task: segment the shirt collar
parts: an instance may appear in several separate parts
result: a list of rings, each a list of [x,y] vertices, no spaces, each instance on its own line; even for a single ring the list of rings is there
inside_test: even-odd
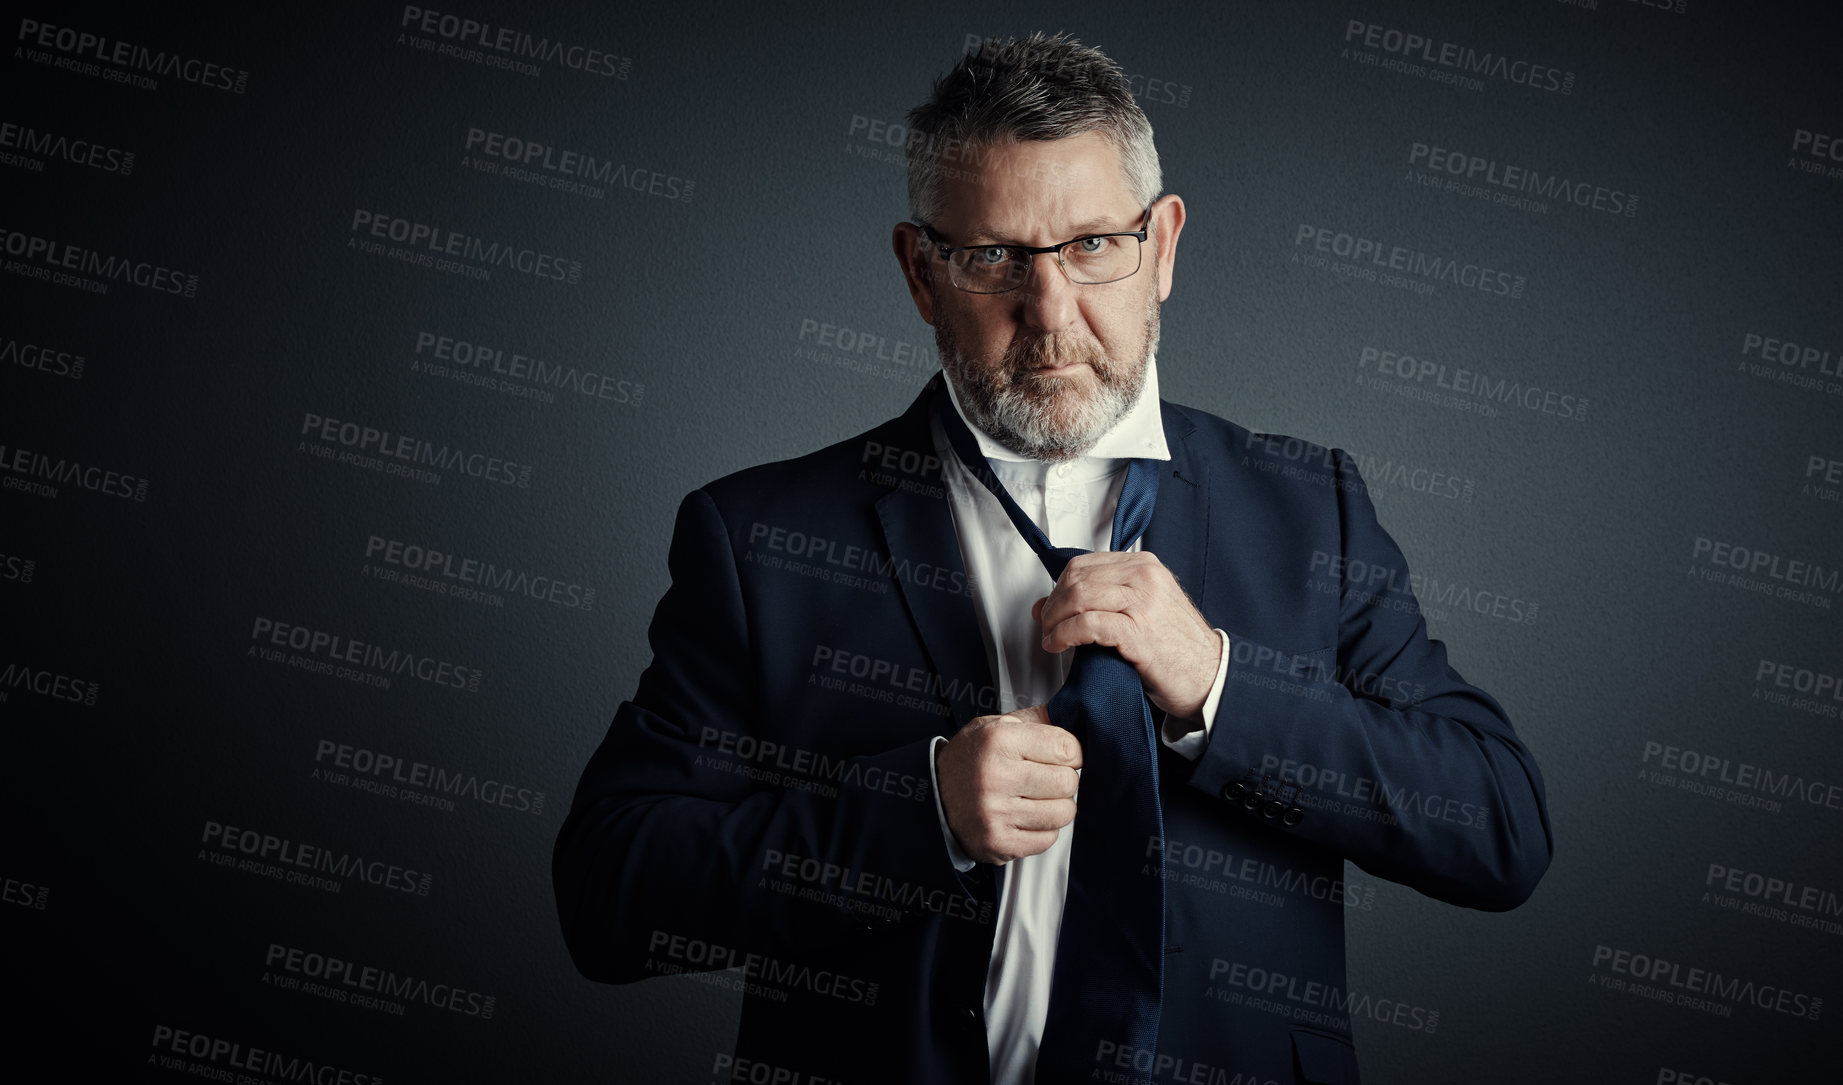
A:
[[[1161,412],[1155,353],[1148,356],[1146,378],[1139,397],[1128,413],[1103,435],[1089,451],[1076,459],[1085,469],[1116,467],[1115,461],[1137,458],[1163,460],[1171,458],[1165,438]],[[974,436],[981,451],[1001,474],[1009,474],[999,464],[1038,465],[1046,472],[1051,465],[1046,461],[1037,461],[1019,455],[993,438],[967,417],[959,402],[952,379],[946,379],[946,383],[952,405]]]

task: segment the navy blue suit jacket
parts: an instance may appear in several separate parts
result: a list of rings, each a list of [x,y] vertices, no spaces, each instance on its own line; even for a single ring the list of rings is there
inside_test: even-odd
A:
[[[761,1061],[789,1081],[983,1082],[988,1076],[983,998],[1003,866],[957,872],[946,853],[930,787],[930,744],[976,716],[1001,712],[979,624],[927,418],[944,378],[938,373],[902,416],[809,455],[735,472],[688,494],[679,508],[668,560],[672,580],[648,631],[654,657],[587,766],[553,854],[555,892],[568,951],[585,977],[620,984],[673,973],[745,992],[735,1058]],[[1208,746],[1196,761],[1159,749],[1166,840],[1148,840],[1142,876],[1166,878],[1166,975],[1158,1051],[1129,1051],[1096,1037],[1094,1080],[1356,1083],[1351,1017],[1374,1013],[1370,994],[1345,988],[1344,909],[1363,905],[1364,890],[1344,884],[1344,861],[1452,904],[1501,911],[1523,902],[1547,867],[1552,849],[1540,771],[1495,700],[1455,673],[1418,612],[1402,553],[1380,525],[1352,459],[1340,450],[1256,434],[1208,413],[1160,401],[1169,452],[1143,549],[1157,555],[1234,647]]]

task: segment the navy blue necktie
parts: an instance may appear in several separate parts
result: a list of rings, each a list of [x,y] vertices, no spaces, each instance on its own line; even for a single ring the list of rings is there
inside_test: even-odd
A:
[[[1143,873],[1150,838],[1163,839],[1154,727],[1149,702],[1136,669],[1111,646],[1078,645],[1064,684],[1045,706],[1051,722],[1070,731],[1082,743],[1083,759],[1067,886],[1045,1024],[1037,1060],[1036,1083],[1091,1081],[1096,1049],[1102,1041],[1143,1052],[1155,1051],[1161,1007],[1164,958],[1164,885],[1161,846],[1152,874]],[[1054,580],[1082,549],[1052,547],[1046,534],[1023,512],[996,476],[942,387],[934,405],[957,458],[993,493]],[[1151,522],[1158,485],[1159,461],[1131,458],[1115,510],[1111,550],[1130,547]]]

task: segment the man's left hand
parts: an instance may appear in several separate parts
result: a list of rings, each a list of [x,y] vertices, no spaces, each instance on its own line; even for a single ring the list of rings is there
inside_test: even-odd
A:
[[[1170,572],[1153,553],[1139,551],[1078,554],[1068,563],[1049,595],[1034,602],[1031,615],[1043,631],[1042,647],[1055,654],[1081,644],[1092,643],[1112,646],[1137,669],[1150,701],[1174,717],[1187,720],[1198,719],[1221,662],[1222,641]]]

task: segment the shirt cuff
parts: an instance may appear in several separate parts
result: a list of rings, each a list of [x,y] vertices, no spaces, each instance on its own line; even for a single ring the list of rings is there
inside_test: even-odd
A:
[[[1191,721],[1173,719],[1167,712],[1160,726],[1160,739],[1173,751],[1190,760],[1197,760],[1205,749],[1218,707],[1225,680],[1230,654],[1230,638],[1224,629],[1216,628],[1221,644],[1218,668],[1214,682],[1200,711],[1201,723],[1199,727]],[[1187,731],[1179,730],[1187,726],[1194,728]]]
[[[948,854],[956,870],[963,872],[971,870],[976,864],[975,860],[966,855],[958,844],[949,828],[942,804],[935,759],[941,745],[949,740],[943,736],[936,736],[930,750],[928,758],[934,797],[941,830]]]

